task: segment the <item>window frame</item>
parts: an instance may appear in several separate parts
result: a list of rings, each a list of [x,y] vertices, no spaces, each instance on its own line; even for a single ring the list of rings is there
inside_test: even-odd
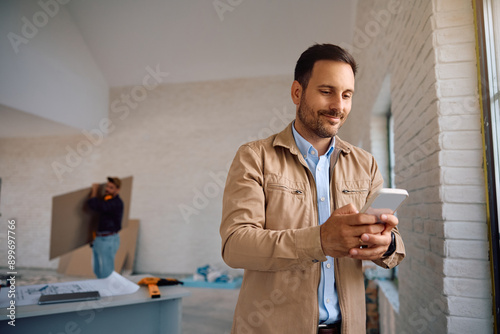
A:
[[[500,167],[500,134],[498,130],[500,126],[500,105],[499,101],[500,97],[495,45],[500,49],[500,22],[494,22],[494,19],[500,20],[500,16],[495,18],[493,12],[493,0],[475,0],[474,5],[477,34],[478,80],[479,88],[483,139],[486,192],[487,220],[489,231],[490,253],[490,262],[492,277],[493,305],[495,326],[495,333],[498,333],[498,323],[500,315],[500,254],[499,215],[499,200],[498,192],[500,188],[498,174]]]

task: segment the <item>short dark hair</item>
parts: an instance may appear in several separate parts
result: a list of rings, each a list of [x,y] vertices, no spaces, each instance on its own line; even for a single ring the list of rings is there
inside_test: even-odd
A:
[[[336,45],[330,44],[315,44],[302,53],[296,64],[294,75],[294,80],[298,81],[303,88],[307,88],[312,72],[315,63],[320,60],[329,60],[343,62],[350,65],[355,76],[357,69],[357,65],[352,55],[342,48]]]
[[[109,182],[113,184],[119,189],[121,186],[121,180],[117,177],[109,177],[107,178],[108,182]]]

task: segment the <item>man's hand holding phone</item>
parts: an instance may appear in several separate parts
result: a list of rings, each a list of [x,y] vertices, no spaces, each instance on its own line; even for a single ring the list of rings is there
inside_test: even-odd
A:
[[[377,224],[378,220],[374,215],[361,214],[353,204],[349,204],[334,211],[327,221],[320,226],[320,234],[323,251],[326,255],[338,258],[350,256],[350,249],[357,249],[365,243],[361,238],[365,234],[370,236],[381,234],[385,228],[385,224]]]
[[[390,246],[393,239],[392,231],[398,224],[398,219],[394,214],[401,205],[408,197],[408,193],[405,189],[382,188],[371,196],[365,205],[360,211],[362,213],[373,215],[377,218],[378,222],[384,224],[385,228],[380,235],[374,235],[364,234],[360,236],[360,240],[365,243],[360,248],[363,250],[355,249],[350,249],[349,254],[353,257],[360,258],[359,255],[382,257],[387,251]],[[368,248],[365,252],[365,247]]]
[[[383,230],[378,234],[363,233],[359,238],[360,246],[349,250],[349,255],[350,257],[362,260],[376,260],[382,257],[386,253],[392,242],[392,229],[398,225],[398,221],[397,217],[391,214],[382,214],[377,220],[376,225],[383,226]]]
[[[392,229],[398,225],[398,220],[394,213],[408,196],[408,194],[405,190],[395,189],[382,189],[369,198],[365,207],[360,212],[351,204],[345,206],[334,211],[330,218],[321,226],[321,239],[323,250],[325,254],[333,257],[340,257],[347,256],[362,260],[377,260],[384,256],[391,244],[392,240]]]

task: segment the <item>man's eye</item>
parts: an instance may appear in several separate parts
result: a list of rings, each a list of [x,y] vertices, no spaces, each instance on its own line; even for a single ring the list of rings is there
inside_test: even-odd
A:
[[[321,91],[321,93],[326,94],[330,94],[330,91],[323,91],[325,90]]]

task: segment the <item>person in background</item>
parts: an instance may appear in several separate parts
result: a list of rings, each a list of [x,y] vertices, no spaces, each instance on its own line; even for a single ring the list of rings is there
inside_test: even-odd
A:
[[[365,291],[362,260],[371,260],[385,268],[393,268],[403,260],[405,253],[403,241],[397,229],[398,219],[393,215],[381,215],[381,222],[373,215],[359,213],[370,195],[382,187],[383,181],[375,160],[371,154],[340,139],[336,134],[350,113],[355,84],[356,63],[350,54],[338,46],[329,44],[316,44],[303,52],[296,64],[294,81],[291,86],[291,98],[296,107],[296,118],[283,131],[268,138],[244,144],[238,150],[228,173],[223,199],[222,221],[220,227],[223,260],[231,267],[246,269],[234,315],[232,333],[257,333],[262,334],[295,333],[307,334],[322,333],[366,333]]]
[[[107,180],[104,197],[100,198],[98,193],[100,185],[97,183],[92,184],[90,197],[87,202],[88,206],[94,211],[99,213],[99,217],[97,231],[95,231],[95,238],[92,245],[93,253],[93,269],[97,278],[107,278],[114,270],[114,261],[116,253],[119,247],[120,241],[118,232],[120,231],[124,208],[123,202],[119,195],[121,184],[121,180],[116,177],[108,177]]]

